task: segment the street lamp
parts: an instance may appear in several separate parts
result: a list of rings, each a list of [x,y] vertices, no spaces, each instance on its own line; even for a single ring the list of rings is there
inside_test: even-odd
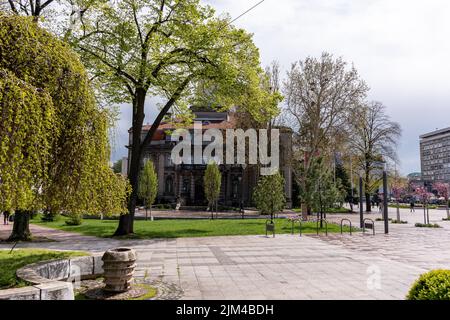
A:
[[[244,174],[245,170],[247,166],[247,164],[245,163],[241,165],[242,171],[242,175],[239,177],[238,177],[240,188],[240,204],[241,218],[244,219],[245,209],[244,211],[243,202],[243,193],[242,178]]]
[[[360,228],[363,228],[363,221],[364,220],[363,213],[363,177],[362,179],[363,172],[364,171],[360,170],[359,175],[359,198],[360,224]]]
[[[242,176],[240,176],[238,177],[239,187],[239,209],[241,213],[241,218],[244,219],[244,214],[242,206],[242,190],[243,192],[242,183]]]
[[[388,234],[389,223],[388,218],[388,199],[387,176],[387,166],[386,162],[384,162],[383,175],[383,214],[384,224],[385,234]]]

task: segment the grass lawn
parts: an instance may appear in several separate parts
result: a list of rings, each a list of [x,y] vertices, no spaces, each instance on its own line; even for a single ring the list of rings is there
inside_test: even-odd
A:
[[[14,249],[11,254],[9,250],[0,250],[0,289],[5,289],[15,287],[20,287],[28,284],[24,281],[16,278],[16,271],[26,265],[46,260],[61,259],[77,256],[88,255],[84,252],[68,251],[56,251],[37,249]]]
[[[239,235],[256,235],[265,234],[265,219],[229,219],[215,220],[185,219],[169,220],[150,221],[138,220],[134,221],[134,228],[135,234],[133,238],[167,238],[190,237],[220,236]],[[118,224],[118,220],[109,220],[85,219],[81,225],[77,226],[69,226],[65,224],[65,217],[60,217],[58,221],[50,222],[41,222],[38,216],[31,222],[36,224],[52,228],[79,233],[86,235],[102,237],[110,237],[116,229]],[[285,219],[275,219],[276,233],[291,233],[291,223]],[[302,223],[302,233],[316,233],[316,224],[313,222]],[[329,223],[328,228],[329,233],[340,232],[340,225]],[[297,223],[295,227],[295,231],[298,235],[299,228]],[[349,231],[349,227],[344,227],[344,231]],[[321,232],[325,232],[324,227]]]

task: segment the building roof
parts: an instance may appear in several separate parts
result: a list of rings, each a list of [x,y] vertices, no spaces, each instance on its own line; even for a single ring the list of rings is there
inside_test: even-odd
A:
[[[202,120],[202,130],[213,129],[217,129],[222,130],[236,128],[236,119],[231,113],[230,116],[223,120],[216,121],[206,120]],[[161,122],[153,137],[152,141],[165,140],[165,132],[170,130],[174,130],[180,127],[173,122]],[[153,124],[145,124],[142,129],[143,132],[149,131],[152,125]],[[194,125],[193,123],[188,126],[182,128],[189,129],[194,129]]]
[[[432,137],[438,135],[449,133],[450,133],[450,127],[446,127],[448,128],[445,128],[437,130],[427,133],[420,135],[420,139],[422,139]]]

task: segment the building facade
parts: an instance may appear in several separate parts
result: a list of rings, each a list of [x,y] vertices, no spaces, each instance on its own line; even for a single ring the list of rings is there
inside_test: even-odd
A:
[[[450,127],[443,129],[420,135],[420,147],[421,169],[421,180],[426,188],[430,188],[434,182],[450,182]]]
[[[158,128],[149,147],[144,151],[143,162],[150,160],[154,163],[158,178],[158,192],[156,203],[164,203],[179,204],[185,206],[201,206],[208,204],[204,193],[203,180],[206,164],[174,164],[171,159],[171,152],[176,143],[171,140],[171,133],[174,128],[172,124],[162,122]],[[253,206],[252,198],[253,190],[259,178],[259,165],[220,164],[219,168],[222,174],[220,195],[218,205],[237,207],[244,206]],[[285,128],[280,128],[280,158],[279,169],[285,180],[285,190],[287,207],[292,207],[292,167],[290,163],[292,148],[292,130]],[[236,128],[236,121],[232,113],[203,110],[194,111],[195,121],[202,121],[202,131],[213,128],[223,131]],[[152,125],[144,125],[142,133],[143,138]],[[129,137],[131,145],[132,134],[130,130]],[[203,144],[204,149],[209,142]],[[193,127],[188,129],[192,131]]]

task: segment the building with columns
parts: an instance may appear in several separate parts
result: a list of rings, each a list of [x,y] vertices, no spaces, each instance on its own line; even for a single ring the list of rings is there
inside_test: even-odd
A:
[[[158,178],[158,195],[155,203],[179,203],[184,206],[199,206],[206,205],[207,201],[204,194],[203,179],[206,164],[183,164],[175,165],[171,160],[171,152],[176,143],[171,140],[170,132],[174,129],[173,124],[162,122],[158,128],[150,145],[144,152],[143,163],[150,159],[154,163]],[[222,182],[219,200],[219,205],[236,207],[253,205],[252,198],[253,190],[257,183],[259,176],[259,169],[258,165],[219,164],[219,168],[222,174]],[[292,168],[290,163],[292,148],[292,131],[287,128],[278,128],[280,132],[280,161],[279,165],[281,174],[285,177],[285,190],[287,207],[292,207]],[[236,129],[236,121],[232,112],[219,112],[202,109],[193,110],[195,121],[202,121],[202,131],[212,128],[221,130],[225,137],[225,129]],[[142,133],[143,138],[152,125],[144,125]],[[131,145],[132,134],[130,130],[129,137]],[[209,143],[205,141],[203,148]],[[193,131],[193,126],[188,130]]]

